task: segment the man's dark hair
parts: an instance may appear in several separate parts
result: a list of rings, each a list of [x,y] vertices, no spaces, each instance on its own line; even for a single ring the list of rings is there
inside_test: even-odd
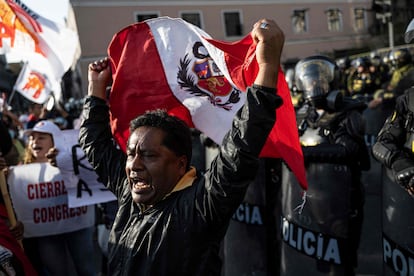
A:
[[[165,135],[163,143],[166,147],[174,152],[178,156],[185,155],[187,158],[187,170],[189,169],[192,155],[192,147],[191,132],[188,126],[180,119],[174,116],[169,115],[166,111],[161,109],[156,110],[148,111],[142,115],[138,116],[130,122],[130,134],[138,128],[144,126],[159,128],[165,132]]]

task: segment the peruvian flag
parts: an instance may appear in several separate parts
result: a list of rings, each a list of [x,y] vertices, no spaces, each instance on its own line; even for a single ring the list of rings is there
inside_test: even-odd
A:
[[[229,43],[214,40],[205,32],[197,27],[178,18],[161,17],[128,26],[115,34],[108,48],[108,52],[111,62],[113,82],[110,95],[111,126],[113,134],[121,149],[125,151],[127,140],[129,136],[129,121],[148,110],[159,108],[166,109],[171,114],[183,119],[190,127],[195,127],[220,145],[224,136],[230,128],[234,116],[246,100],[246,87],[252,85],[258,71],[258,67],[255,57],[255,45],[250,35],[237,42]],[[283,158],[296,176],[303,189],[307,190],[307,185],[303,157],[296,125],[296,119],[288,88],[282,71],[279,70],[277,87],[278,93],[285,102],[277,111],[277,121],[261,153],[261,157]]]

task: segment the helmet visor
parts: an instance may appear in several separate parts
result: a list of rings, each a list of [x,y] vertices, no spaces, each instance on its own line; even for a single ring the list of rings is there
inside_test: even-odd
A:
[[[411,41],[414,37],[414,19],[412,19],[407,28],[405,33],[404,38],[406,43],[410,43]]]
[[[305,93],[305,97],[310,98],[323,95],[329,93],[330,82],[334,81],[335,68],[335,64],[326,60],[321,59],[319,60],[311,60],[298,63],[295,70],[296,84],[299,90],[303,91]]]

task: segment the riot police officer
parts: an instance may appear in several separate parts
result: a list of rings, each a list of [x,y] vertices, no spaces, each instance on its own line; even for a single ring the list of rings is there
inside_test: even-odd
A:
[[[371,61],[366,57],[359,57],[353,61],[353,65],[355,69],[351,74],[347,81],[347,90],[352,97],[360,99],[368,103],[372,98],[374,93],[380,86],[380,80],[378,76],[370,71],[370,67],[372,66]]]
[[[289,227],[297,223],[301,233],[305,232],[316,237],[328,237],[332,240],[336,240],[340,247],[331,250],[339,253],[337,257],[331,260],[327,257],[321,256],[315,260],[316,268],[306,267],[308,273],[314,275],[318,273],[334,275],[354,275],[354,269],[357,265],[357,255],[363,219],[364,189],[361,183],[361,169],[369,169],[370,164],[368,151],[364,141],[364,121],[361,113],[366,107],[365,103],[347,96],[337,89],[339,84],[339,72],[338,67],[334,61],[326,56],[317,55],[305,58],[299,61],[295,68],[296,83],[298,90],[302,91],[305,99],[305,105],[297,111],[297,116],[300,139],[306,165],[309,185],[307,202],[300,215],[287,207],[286,200],[282,200],[284,205],[282,209],[284,218],[290,218]],[[290,185],[282,183],[283,194],[289,194]],[[289,274],[305,273],[305,271],[284,271]],[[301,225],[301,221],[308,221],[307,225]],[[284,251],[283,255],[289,255]]]
[[[398,97],[394,113],[389,117],[378,135],[377,140],[373,147],[373,154],[375,158],[387,168],[391,169],[396,182],[404,188],[410,194],[414,196],[414,139],[414,88],[412,87],[406,91],[404,95]]]
[[[395,182],[401,185],[409,194],[414,196],[414,107],[414,78],[410,83],[411,88],[405,90],[404,94],[397,98],[395,108],[393,114],[387,120],[377,137],[377,141],[373,147],[373,156],[387,168],[392,170]],[[407,49],[394,50],[395,62],[400,68],[406,68],[403,72],[407,72],[408,68],[413,68],[414,66],[411,62],[411,57]],[[411,41],[414,28],[414,24],[410,24],[406,32],[406,41]]]
[[[383,165],[382,176],[382,228],[384,272],[387,276],[389,271],[400,275],[412,275],[414,268],[410,262],[414,257],[414,223],[412,219],[412,215],[414,211],[414,96],[414,79],[410,88],[397,98],[394,110],[391,116],[387,119],[377,137],[377,141],[374,145],[372,149],[373,156]],[[413,38],[414,30],[414,18],[407,29],[405,36],[407,44]]]
[[[407,48],[401,48],[399,49],[393,49],[390,53],[390,60],[394,69],[392,73],[391,79],[387,87],[388,92],[389,91],[393,91],[397,86],[400,81],[404,78],[407,73],[414,69],[414,66],[412,62],[412,58],[411,54]]]
[[[380,89],[375,92],[374,99],[369,103],[369,107],[373,108],[381,104],[383,105],[387,105],[391,111],[394,107],[396,98],[404,93],[404,91],[410,87],[410,83],[414,80],[414,66],[411,54],[407,48],[400,48],[398,49],[393,49],[389,54],[389,59],[392,67],[392,71],[390,79],[384,86],[384,89]]]

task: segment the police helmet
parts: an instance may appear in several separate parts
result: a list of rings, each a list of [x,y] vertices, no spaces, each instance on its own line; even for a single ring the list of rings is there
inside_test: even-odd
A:
[[[407,48],[403,48],[399,49],[394,49],[390,52],[389,57],[389,58],[391,62],[395,67],[399,68],[412,62],[412,58],[410,53]]]
[[[365,69],[368,69],[371,64],[370,60],[366,57],[358,57],[360,58],[356,58],[353,62],[353,65],[355,68],[362,67]]]
[[[381,65],[382,61],[382,59],[380,55],[376,52],[371,52],[370,55],[370,60],[371,64],[377,67]]]
[[[311,56],[303,59],[298,62],[295,68],[295,82],[298,90],[303,92],[305,100],[310,101],[315,106],[320,106],[326,101],[326,97],[329,92],[337,88],[339,83],[339,70],[335,61],[325,56],[319,55]]]
[[[292,68],[290,68],[286,70],[285,75],[285,79],[287,83],[290,90],[291,92],[294,88],[294,69]]]
[[[344,57],[339,59],[336,61],[336,63],[341,70],[345,70],[349,68],[350,66],[351,68],[351,59],[348,57]]]
[[[404,38],[406,43],[410,43],[411,41],[414,37],[414,19],[412,19],[407,27],[406,31],[404,35]]]

